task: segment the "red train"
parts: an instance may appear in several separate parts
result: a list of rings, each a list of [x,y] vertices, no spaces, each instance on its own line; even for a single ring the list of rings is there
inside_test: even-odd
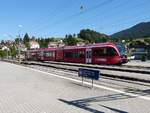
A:
[[[128,61],[126,55],[121,53],[121,49],[120,48],[118,49],[116,45],[112,43],[106,42],[108,43],[99,43],[90,45],[82,46],[67,46],[59,48],[49,48],[33,50],[28,50],[25,55],[27,60],[31,60],[48,61],[56,61],[61,62],[59,61],[66,62],[83,63],[99,64],[114,65],[125,63]]]

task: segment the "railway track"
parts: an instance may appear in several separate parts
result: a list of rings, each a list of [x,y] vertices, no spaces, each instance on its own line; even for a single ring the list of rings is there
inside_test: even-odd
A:
[[[73,63],[57,62],[50,61],[48,62],[42,62],[28,61],[24,61],[20,63],[23,63],[21,64],[28,65],[35,65],[40,66],[49,67],[57,69],[65,70],[74,72],[78,72],[78,69],[81,68],[85,68],[96,69],[100,70],[101,74],[101,76],[112,78],[116,78],[124,80],[136,81],[139,82],[150,83],[150,71],[146,68],[129,68],[121,66],[122,67],[114,66],[104,66],[98,65],[82,64]],[[19,63],[18,61],[14,60],[4,60],[6,61],[14,63]]]
[[[150,78],[149,71],[144,70],[134,69],[133,71],[130,69],[125,68],[127,69],[119,68],[121,69],[119,69],[115,67],[116,68],[108,67],[109,68],[105,67],[101,67],[103,66],[98,67],[90,66],[86,66],[82,64],[81,65],[79,64],[72,64],[70,63],[68,64],[52,62],[33,62],[29,61],[31,62],[26,61],[28,62],[22,62],[23,64],[30,65],[37,65],[42,66],[49,67],[57,69],[67,70],[75,72],[78,72],[78,69],[81,68],[85,68],[96,69],[100,70],[101,74],[101,76],[103,76],[108,77],[121,79],[128,80],[141,82],[150,83]]]
[[[146,67],[142,67],[136,66],[137,67],[133,66],[135,67],[131,66],[127,66],[125,65],[119,66],[109,65],[111,66],[103,65],[98,65],[84,64],[72,63],[60,62],[48,61],[44,62],[46,63],[55,64],[62,65],[77,66],[88,68],[103,69],[110,70],[121,71],[130,72],[139,73],[146,74],[150,74],[149,68],[150,70],[150,68]]]
[[[100,79],[98,81],[94,81],[94,84],[96,84],[112,88],[119,89],[126,92],[131,93],[143,95],[148,95],[150,94],[149,92],[150,84],[150,80],[144,80],[140,78],[138,78],[123,76],[119,75],[120,73],[117,75],[113,73],[105,73],[108,71],[112,71],[110,70],[102,70],[101,68],[100,72],[101,71]],[[66,76],[64,77],[80,80],[82,79],[79,77],[78,76],[78,68],[81,68],[78,66],[62,65],[46,63],[36,62],[23,62],[20,64],[19,63],[18,61],[6,61],[9,62],[14,63],[18,65],[20,65],[38,70],[58,75],[59,76]],[[92,81],[89,79],[88,79],[83,80],[90,83]],[[89,88],[91,88],[91,86],[85,86],[87,85],[81,87]],[[77,84],[71,83],[75,85],[79,85],[81,86],[81,84]],[[129,75],[132,72],[128,72]],[[144,74],[143,74],[145,76],[149,76]],[[119,72],[118,70],[117,72]],[[123,73],[125,73],[124,71]]]
[[[107,87],[116,88],[124,91],[127,92],[145,95],[149,94],[150,93],[145,91],[148,91],[146,90],[150,88],[150,84],[136,81],[132,81],[124,79],[113,78],[111,77],[101,76],[99,80],[98,81],[94,81],[95,84],[102,85]],[[74,79],[81,80],[81,79],[82,78],[78,77],[78,72],[74,71],[60,69],[52,68],[51,66],[51,68],[43,66],[35,65],[24,65],[26,66],[30,68],[31,68],[42,71],[54,74],[61,76],[65,76],[65,77]],[[85,79],[84,81],[89,82],[90,84],[91,80],[89,79]],[[92,87],[90,86],[84,86],[83,84],[83,87],[90,88]],[[76,85],[80,85],[82,84],[74,84]]]

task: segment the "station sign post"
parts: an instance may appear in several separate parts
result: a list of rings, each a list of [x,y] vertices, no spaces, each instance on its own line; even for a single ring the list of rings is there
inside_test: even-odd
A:
[[[100,75],[100,71],[98,70],[87,69],[79,68],[78,72],[78,76],[81,77],[82,77],[82,84],[83,86],[83,82],[84,78],[87,78],[92,79],[92,88],[93,86],[93,81],[95,80],[99,80]]]

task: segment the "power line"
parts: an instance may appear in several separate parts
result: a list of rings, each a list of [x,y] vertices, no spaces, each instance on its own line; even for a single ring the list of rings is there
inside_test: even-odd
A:
[[[117,24],[119,22],[123,23],[120,26],[124,23],[125,24],[125,23],[129,23],[132,22],[131,20],[128,21],[126,19],[120,19],[120,20],[117,20]],[[128,2],[123,2],[117,5],[117,6],[111,8],[117,9],[118,7],[123,6],[121,4],[127,4]],[[111,16],[110,15],[107,15],[108,13],[104,13],[105,11],[102,14],[103,14],[102,16],[104,20],[106,17],[109,16],[110,19],[111,19]],[[131,7],[133,7],[134,9],[137,9],[137,6],[142,5],[143,3],[141,3],[134,6],[134,7],[132,6]],[[121,10],[117,10],[117,12],[115,12],[115,14],[112,14],[113,16],[115,16],[115,14],[117,14],[122,11]],[[112,10],[109,8],[109,12],[114,11],[114,10]],[[133,19],[135,20],[133,22],[137,20],[137,18],[135,19],[135,17]],[[113,26],[116,26],[116,24],[113,25],[111,25],[113,27]],[[132,10],[132,8],[131,9],[130,8],[128,10]],[[139,12],[138,12],[138,15],[139,15]],[[124,20],[122,21],[122,20]],[[118,12],[118,13],[117,13]],[[149,13],[149,12],[148,12]],[[104,13],[104,14],[103,14]],[[144,14],[144,13],[143,13]],[[95,18],[95,17],[94,17]],[[102,20],[102,19],[101,19]],[[84,20],[85,21],[85,20]],[[81,23],[81,22],[80,22]],[[89,24],[88,25],[89,25]],[[110,27],[110,26],[109,27]]]
[[[93,7],[86,9],[85,10],[81,12],[81,11],[69,16],[54,22],[55,23],[53,23],[49,25],[43,26],[39,28],[36,30],[37,32],[43,30],[47,29],[47,27],[48,29],[50,25],[54,27],[53,28],[57,25],[63,23],[64,23],[76,18],[77,17],[79,17],[81,15],[89,12],[95,10],[95,9],[101,7],[99,6],[108,5],[105,3],[110,3],[110,1],[108,0],[105,1]],[[118,14],[117,12],[118,12],[122,11],[120,9],[119,11],[118,9],[116,13],[116,10],[117,8],[121,6],[123,7],[125,3],[125,5],[129,2],[125,1],[127,2],[122,2],[120,3],[116,6],[110,9],[111,8],[107,8],[109,9],[109,12],[115,11],[115,15],[116,14]],[[111,16],[107,14],[109,13],[106,13],[103,11],[102,19],[104,19],[108,16]],[[124,23],[124,24],[128,23],[133,22],[130,20],[125,22]],[[118,23],[119,22],[121,21],[122,24],[119,26],[123,25],[122,21],[120,20],[122,19],[118,19]],[[109,25],[113,27],[114,26],[116,26],[116,24],[112,25]],[[138,6],[143,4],[137,4],[139,5],[135,5]],[[133,6],[131,7],[136,8],[138,7],[133,7]],[[84,8],[83,5],[82,8]],[[132,9],[127,9],[130,10]],[[114,14],[113,16],[115,16]],[[135,19],[134,21],[136,21]]]
[[[100,7],[100,4],[97,5],[86,10],[84,12],[81,12],[78,14],[75,15],[75,17],[77,16],[80,16],[81,14],[84,14],[90,11],[95,10],[94,8],[99,8]],[[111,2],[105,1],[105,2],[101,3],[102,6],[101,6],[102,7],[103,5],[108,5],[108,3],[110,3]],[[116,7],[120,6],[121,4],[124,4],[124,2],[123,3],[122,2],[117,5],[118,6],[112,7],[112,9],[116,9]],[[103,9],[102,14],[105,12]],[[72,18],[72,19],[75,19],[75,18]],[[70,20],[72,20],[70,19],[67,22]],[[108,8],[110,10],[110,8]],[[66,22],[65,20],[64,22]],[[66,19],[63,19],[66,20]],[[56,24],[53,24],[56,25]],[[107,4],[106,3],[107,2]],[[94,17],[92,16],[92,17]],[[115,0],[114,0],[115,1]],[[112,2],[112,1],[111,1]],[[111,11],[112,11],[112,10]],[[84,20],[85,21],[85,20]],[[54,28],[54,27],[53,28]]]
[[[82,12],[81,11],[70,16],[57,21],[51,24],[52,27],[53,25],[53,27],[61,23],[63,23],[70,20],[75,18],[76,17],[88,12],[92,11],[100,7],[101,5],[101,7],[110,3],[114,1],[114,0],[109,1],[111,0],[106,0],[97,5],[85,10]],[[46,25],[48,26],[45,26],[36,30],[37,32],[48,28],[50,25]]]

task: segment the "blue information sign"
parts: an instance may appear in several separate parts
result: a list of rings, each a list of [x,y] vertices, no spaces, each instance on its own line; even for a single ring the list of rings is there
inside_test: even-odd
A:
[[[100,72],[97,70],[87,69],[79,68],[78,75],[82,77],[86,77],[91,79],[94,80],[98,80],[99,78]]]

